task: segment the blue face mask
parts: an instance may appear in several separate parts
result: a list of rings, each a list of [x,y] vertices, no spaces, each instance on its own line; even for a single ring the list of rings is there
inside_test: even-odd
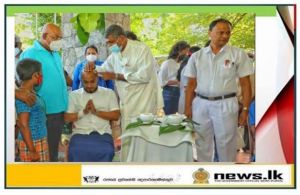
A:
[[[117,53],[121,51],[123,47],[121,45],[120,47],[116,44],[112,45],[110,48],[109,46],[109,50],[113,53]],[[118,43],[119,38],[117,41]]]

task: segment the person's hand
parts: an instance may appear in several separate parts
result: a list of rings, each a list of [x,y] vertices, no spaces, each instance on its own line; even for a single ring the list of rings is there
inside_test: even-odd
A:
[[[94,70],[95,69],[95,65],[94,62],[89,62],[85,65],[84,70],[84,71],[89,72]]]
[[[16,88],[15,93],[16,98],[24,102],[30,107],[34,104],[36,103],[36,96],[32,94],[29,90],[25,89],[17,89]]]
[[[90,110],[92,114],[97,115],[97,112],[95,106],[92,99],[91,101],[90,99]]]
[[[83,111],[83,112],[85,115],[89,113],[90,107],[90,100],[89,100],[86,105]]]
[[[102,77],[103,80],[114,80],[116,76],[116,74],[115,73],[107,72],[98,72],[98,75]]]
[[[31,152],[30,153],[29,151],[30,155],[31,162],[38,162],[40,160],[40,156],[38,152],[35,150]]]
[[[192,119],[192,108],[185,108],[185,110],[184,114],[188,119]]]
[[[177,85],[179,88],[181,84],[180,81],[178,81]]]
[[[244,110],[243,110],[240,115],[239,118],[238,122],[239,126],[245,126],[246,124],[247,117],[248,113],[248,111]]]

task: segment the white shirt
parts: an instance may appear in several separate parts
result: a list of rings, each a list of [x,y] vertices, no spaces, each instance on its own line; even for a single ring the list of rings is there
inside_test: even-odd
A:
[[[173,59],[169,59],[165,61],[164,61],[161,66],[161,69],[158,75],[159,75],[160,82],[162,83],[162,86],[164,86],[170,81],[177,81],[177,80],[178,69],[180,68],[180,64],[178,63]],[[176,86],[177,88],[177,85],[169,85],[172,86]]]
[[[122,118],[124,127],[129,123],[130,123],[130,119],[137,116],[141,113],[151,113],[156,114],[157,109],[163,108],[163,103],[162,90],[159,83],[155,67],[153,62],[154,58],[149,47],[144,43],[127,39],[127,44],[123,52],[112,53],[102,65],[103,66],[96,66],[96,70],[99,72],[112,72],[116,73],[123,74],[127,82],[123,81],[115,80],[115,81],[120,99],[121,109]]]
[[[212,51],[210,46],[209,46],[194,53],[189,60],[184,75],[191,78],[197,78],[197,86],[195,90],[196,93],[206,96],[216,96],[225,95],[238,92],[238,87],[236,79],[247,76],[253,74],[253,70],[252,66],[249,62],[246,52],[241,49],[231,46],[225,45],[216,56]]]
[[[92,99],[94,104],[97,111],[103,111],[108,112],[116,110],[119,110],[117,99],[115,93],[110,89],[105,88],[98,86],[98,90],[93,93],[88,93],[82,88],[71,92],[69,96],[69,101],[67,113],[77,113],[85,108],[86,105],[89,100]],[[89,134],[94,131],[96,131],[100,134],[108,133],[111,134],[111,130],[109,121],[101,118],[91,113],[89,113],[78,120],[78,121],[74,122],[75,126],[73,130],[73,134]]]

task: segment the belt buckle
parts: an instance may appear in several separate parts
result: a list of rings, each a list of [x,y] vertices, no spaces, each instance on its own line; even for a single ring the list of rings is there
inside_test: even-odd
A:
[[[214,97],[208,97],[208,100],[213,101],[214,99]]]

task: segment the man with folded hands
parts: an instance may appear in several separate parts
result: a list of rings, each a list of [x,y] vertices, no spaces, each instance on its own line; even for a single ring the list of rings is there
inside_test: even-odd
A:
[[[118,120],[120,115],[118,103],[115,94],[112,90],[98,86],[98,77],[97,72],[93,71],[89,72],[82,72],[81,77],[83,88],[71,92],[69,96],[69,101],[68,110],[66,111],[64,116],[65,122],[74,122],[75,127],[73,130],[69,146],[68,161],[71,162],[111,162],[114,156],[114,145],[111,133],[112,132],[109,121],[112,120]]]
[[[236,148],[236,133],[238,124],[243,127],[246,123],[246,120],[251,99],[251,88],[249,75],[253,74],[253,69],[250,63],[246,52],[241,49],[226,45],[230,38],[232,27],[231,23],[227,20],[223,19],[219,19],[214,21],[210,24],[208,34],[211,41],[210,45],[192,55],[185,70],[185,76],[189,77],[188,84],[186,90],[185,115],[189,118],[193,118],[193,120],[201,124],[200,126],[195,126],[195,130],[199,132],[203,138],[196,135],[196,145],[198,161],[203,162],[213,162],[214,140],[214,135],[216,140],[216,145],[220,162],[235,162],[237,153]],[[239,109],[236,94],[238,90],[238,86],[236,80],[238,77],[242,90],[243,111],[238,118]]]

